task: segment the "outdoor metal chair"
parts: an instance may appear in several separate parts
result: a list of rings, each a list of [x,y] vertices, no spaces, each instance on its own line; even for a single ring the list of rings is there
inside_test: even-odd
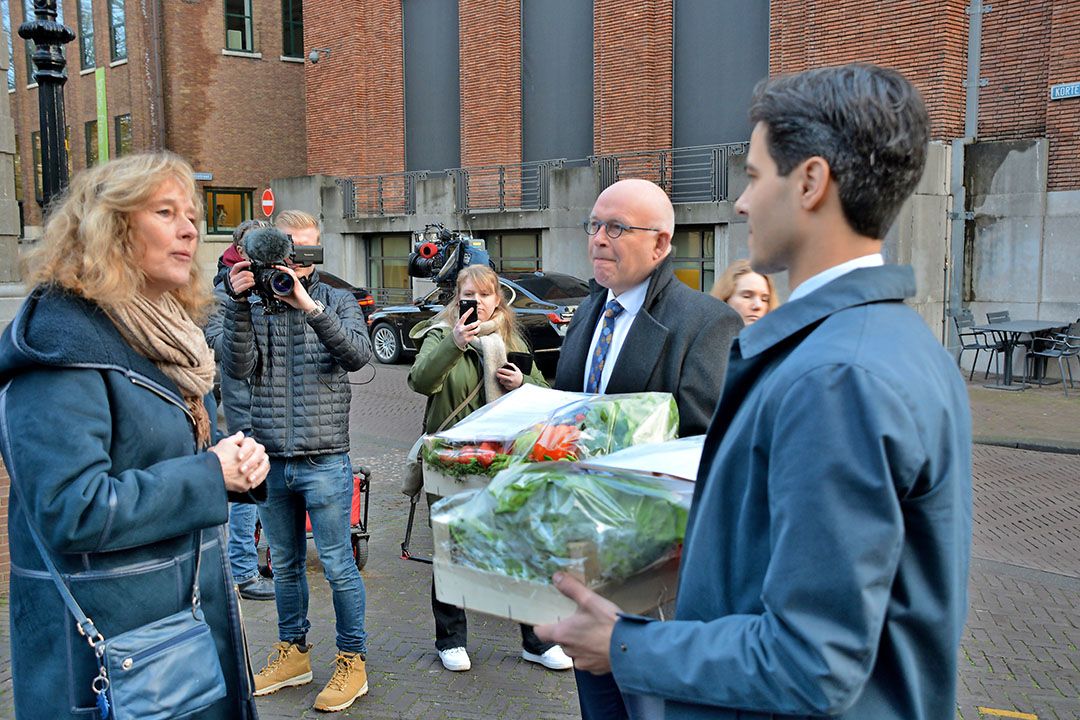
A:
[[[1011,322],[1010,311],[1006,310],[1005,311],[991,312],[986,313],[987,323],[1007,322]],[[1015,344],[1030,350],[1032,344],[1032,339],[1017,339]],[[992,335],[995,341],[1003,343],[1007,340],[1004,333],[993,332]]]
[[[1037,337],[1033,339],[1031,348],[1026,355],[1024,383],[1029,377],[1029,367],[1034,368],[1036,361],[1040,359],[1057,359],[1064,397],[1068,397],[1068,387],[1075,387],[1072,374],[1070,360],[1076,358],[1080,361],[1080,322],[1071,325],[1067,332],[1051,338]],[[1069,380],[1066,387],[1066,376]]]
[[[999,353],[1003,351],[1004,346],[1000,343],[987,337],[984,332],[972,330],[974,323],[973,314],[969,308],[964,308],[953,315],[953,320],[960,343],[961,348],[957,358],[958,366],[961,366],[961,359],[963,352],[974,349],[975,355],[969,376],[969,380],[973,379],[980,351],[988,351],[990,355],[987,361],[984,379],[988,377],[991,360],[995,363],[995,371],[1000,375],[999,360]]]

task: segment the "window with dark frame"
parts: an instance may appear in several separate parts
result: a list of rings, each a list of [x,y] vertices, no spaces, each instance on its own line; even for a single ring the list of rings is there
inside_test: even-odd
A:
[[[412,301],[412,288],[411,279],[408,273],[408,259],[412,249],[412,236],[408,234],[390,234],[366,237],[369,270],[368,285],[375,296],[377,306]]]
[[[251,0],[225,0],[224,10],[226,41],[225,49],[234,51],[247,52],[254,52],[252,24],[252,7]]]
[[[13,53],[13,46],[10,7],[10,0],[0,0],[0,11],[3,15],[2,19],[3,25],[3,29],[7,36],[7,49],[8,53],[7,80],[9,91],[15,89],[15,73]]]
[[[672,237],[672,264],[674,273],[679,280],[693,289],[710,292],[715,279],[715,229],[711,227],[691,227],[677,228]]]
[[[96,120],[84,122],[84,136],[86,167],[89,168],[97,164],[99,159],[99,154],[97,124]]]
[[[542,269],[541,258],[542,241],[540,232],[521,232],[515,233],[484,234],[484,238],[488,252],[495,267],[496,273],[521,272],[534,272]]]
[[[24,199],[24,194],[22,173],[21,154],[18,141],[16,140],[13,158],[14,172],[14,184],[15,198],[17,202],[22,203]]]
[[[282,55],[291,58],[303,58],[304,54],[302,0],[282,0],[283,46]]]
[[[96,59],[94,43],[94,28],[92,0],[78,0],[77,12],[81,69],[85,70],[96,67]]]
[[[35,66],[32,56],[34,51],[35,44],[29,40],[24,40],[27,72],[27,84],[31,85],[37,82],[34,78]],[[31,22],[35,17],[33,0],[23,0],[24,22]]]
[[[126,42],[126,20],[124,0],[108,0],[110,27],[110,52],[112,61],[116,62],[127,58],[128,54]]]
[[[35,198],[39,203],[43,201],[43,174],[42,157],[41,136],[40,131],[35,131],[31,133],[32,147],[32,155],[34,175],[34,184]]]
[[[244,221],[252,218],[253,206],[253,189],[217,188],[205,188],[207,234],[224,234],[231,233],[234,228]]]
[[[133,142],[133,136],[132,117],[130,113],[115,116],[114,120],[115,142],[115,156],[120,157],[131,153],[134,149]]]

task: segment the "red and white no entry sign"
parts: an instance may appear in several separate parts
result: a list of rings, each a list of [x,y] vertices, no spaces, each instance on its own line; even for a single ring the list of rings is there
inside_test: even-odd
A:
[[[268,188],[263,191],[261,198],[261,205],[263,213],[266,217],[270,217],[273,213],[275,205],[275,200],[274,195],[271,189]]]

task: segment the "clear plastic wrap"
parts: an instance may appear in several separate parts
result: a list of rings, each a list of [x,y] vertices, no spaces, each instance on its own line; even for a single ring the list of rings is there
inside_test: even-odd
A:
[[[499,474],[487,487],[443,499],[432,507],[432,523],[441,530],[436,536],[435,561],[547,585],[554,571],[570,572],[591,587],[622,582],[652,566],[677,557],[681,551],[694,484],[681,480],[621,469],[589,468],[569,463],[549,462],[530,464],[516,464]]]
[[[519,436],[513,446],[512,455],[524,461],[535,462],[564,460],[581,461],[605,455],[634,446],[671,440],[676,437],[679,422],[677,406],[670,393],[645,392],[641,393],[590,396],[558,408],[545,420]]]
[[[636,445],[662,442],[676,438],[679,411],[670,393],[642,393],[611,395],[585,395],[524,386],[475,412],[447,431],[425,437],[421,457],[425,464],[425,481],[436,494],[449,495],[455,480],[464,488],[478,486],[475,480],[493,477],[514,462],[538,462],[550,460],[583,460],[604,455]],[[428,474],[434,475],[434,482],[428,482]]]

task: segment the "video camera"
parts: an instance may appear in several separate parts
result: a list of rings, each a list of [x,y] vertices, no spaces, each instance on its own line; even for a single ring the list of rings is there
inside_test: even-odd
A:
[[[250,231],[243,239],[244,254],[251,263],[250,269],[254,276],[255,284],[251,291],[262,300],[265,315],[276,314],[287,310],[289,306],[279,298],[293,294],[295,282],[290,274],[276,268],[275,266],[286,265],[306,267],[323,262],[323,246],[293,246],[292,237],[273,227],[266,227]]]
[[[471,265],[486,265],[493,268],[484,240],[462,233],[449,231],[441,223],[428,224],[423,232],[414,233],[414,251],[409,255],[408,274],[413,277],[432,280],[442,288],[453,288],[460,270]]]

